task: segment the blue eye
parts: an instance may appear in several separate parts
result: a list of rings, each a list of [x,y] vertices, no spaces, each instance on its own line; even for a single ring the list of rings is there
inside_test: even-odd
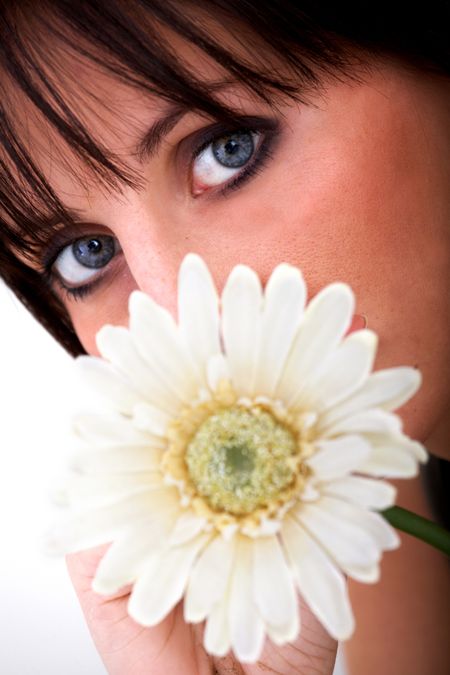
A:
[[[219,163],[226,167],[233,168],[244,166],[252,156],[254,152],[254,143],[252,133],[248,131],[239,131],[225,136],[217,140],[212,143],[212,153]]]
[[[97,272],[107,266],[120,249],[118,242],[114,237],[107,235],[91,235],[76,240],[64,248],[60,253],[54,262],[53,267],[63,283],[75,286],[91,279],[99,273]]]
[[[257,154],[261,155],[264,135],[260,132],[248,130],[239,130],[224,134],[205,145],[194,160],[192,172],[193,180],[193,193],[197,195],[202,193],[205,189],[218,186],[242,174],[249,165],[254,164]]]
[[[98,236],[96,237],[88,237],[78,240],[72,244],[72,251],[75,259],[81,264],[89,268],[97,269],[103,267],[111,260],[115,253],[115,249],[114,238],[109,236]]]

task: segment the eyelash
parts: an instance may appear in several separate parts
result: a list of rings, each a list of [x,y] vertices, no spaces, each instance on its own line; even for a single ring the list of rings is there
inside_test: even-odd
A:
[[[272,148],[273,144],[280,132],[279,125],[275,120],[269,120],[257,118],[251,118],[254,126],[246,126],[236,127],[235,131],[252,132],[264,133],[264,137],[260,143],[253,157],[248,165],[222,188],[215,190],[213,196],[219,195],[224,196],[230,192],[240,187],[250,178],[261,173],[266,166],[269,160],[273,158]],[[192,161],[198,157],[211,143],[229,134],[232,130],[222,125],[214,125],[207,130],[203,139],[192,153]]]
[[[252,159],[248,165],[222,188],[214,191],[214,195],[224,196],[238,189],[252,178],[262,173],[269,161],[273,157],[272,146],[279,133],[279,125],[273,120],[267,120],[255,118],[252,128],[246,126],[236,127],[236,131],[259,132],[264,134]],[[52,267],[63,249],[78,239],[71,237],[61,231],[60,236],[56,234],[43,257],[44,276],[51,285],[55,281],[61,290],[69,299],[82,300],[91,294],[104,278],[101,274],[92,281],[77,287],[67,287],[59,276],[53,273]],[[231,128],[213,124],[207,131],[202,140],[191,153],[191,162],[209,145],[229,133]]]
[[[270,146],[270,141],[266,138],[260,143],[260,147],[258,148],[256,158],[247,166],[233,179],[222,188],[218,190],[218,193],[223,196],[239,188],[251,178],[262,173],[269,161],[273,156]]]
[[[96,286],[100,283],[102,279],[102,274],[92,282],[83,285],[78,287],[71,288],[64,285],[59,278],[57,279],[60,287],[64,295],[71,299],[81,300],[90,295],[94,291]]]
[[[61,292],[67,299],[82,300],[95,290],[96,286],[100,285],[104,276],[103,274],[99,274],[92,281],[76,287],[72,287],[66,286],[62,279],[52,270],[53,266],[61,252],[67,247],[82,237],[78,236],[70,236],[65,229],[64,231],[55,233],[52,240],[42,255],[42,275],[47,284],[51,287],[56,283]]]

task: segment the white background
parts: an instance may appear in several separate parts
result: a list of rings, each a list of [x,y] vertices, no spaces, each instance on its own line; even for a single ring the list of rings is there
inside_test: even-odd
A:
[[[64,442],[67,437],[70,417],[80,406],[82,391],[74,373],[72,360],[26,311],[0,282],[0,526],[1,538],[0,561],[0,672],[4,675],[105,675],[106,671],[94,648],[66,572],[64,560],[47,557],[41,550],[40,538],[58,515],[48,496],[63,475],[68,452]],[[336,667],[335,675],[345,675],[340,662]]]

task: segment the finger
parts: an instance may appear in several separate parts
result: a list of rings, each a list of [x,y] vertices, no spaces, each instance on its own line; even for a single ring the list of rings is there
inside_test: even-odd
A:
[[[66,556],[66,564],[69,575],[83,610],[90,611],[93,605],[101,605],[122,598],[128,598],[131,592],[132,586],[128,585],[119,590],[115,593],[110,595],[101,595],[92,591],[92,584],[98,565],[108,549],[110,544],[83,551],[70,554]]]
[[[292,643],[286,644],[281,647],[275,645],[271,640],[266,640],[264,649],[258,663],[262,667],[270,668],[277,672],[290,672],[294,673],[313,672],[319,675],[329,675],[333,672],[337,650],[337,643],[328,633],[311,611],[304,601],[299,596],[299,610],[301,618],[301,627],[299,637]],[[292,664],[292,671],[286,671],[286,663]]]

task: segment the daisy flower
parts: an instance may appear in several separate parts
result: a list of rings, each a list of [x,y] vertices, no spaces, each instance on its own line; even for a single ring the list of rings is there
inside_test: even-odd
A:
[[[346,586],[346,576],[367,584],[378,581],[381,553],[399,546],[399,536],[378,512],[394,504],[395,488],[380,478],[412,478],[427,455],[422,445],[403,435],[400,418],[392,413],[415,393],[420,384],[420,372],[405,366],[372,372],[378,336],[368,328],[347,334],[354,314],[354,295],[348,284],[334,283],[321,290],[309,303],[301,271],[285,263],[275,268],[264,290],[255,271],[241,264],[232,269],[220,298],[208,269],[201,257],[189,253],[180,266],[178,288],[178,322],[148,295],[134,290],[129,299],[129,328],[105,325],[96,336],[101,357],[81,357],[76,361],[90,383],[107,401],[107,413],[79,415],[74,427],[83,444],[76,455],[66,494],[76,513],[53,538],[53,544],[65,551],[112,541],[96,572],[93,589],[107,596],[132,583],[128,614],[143,626],[155,626],[183,599],[186,622],[205,622],[204,645],[210,655],[224,656],[231,648],[241,662],[257,661],[267,635],[277,646],[296,639],[300,629],[298,592],[330,634],[339,641],[349,638],[355,626]]]

